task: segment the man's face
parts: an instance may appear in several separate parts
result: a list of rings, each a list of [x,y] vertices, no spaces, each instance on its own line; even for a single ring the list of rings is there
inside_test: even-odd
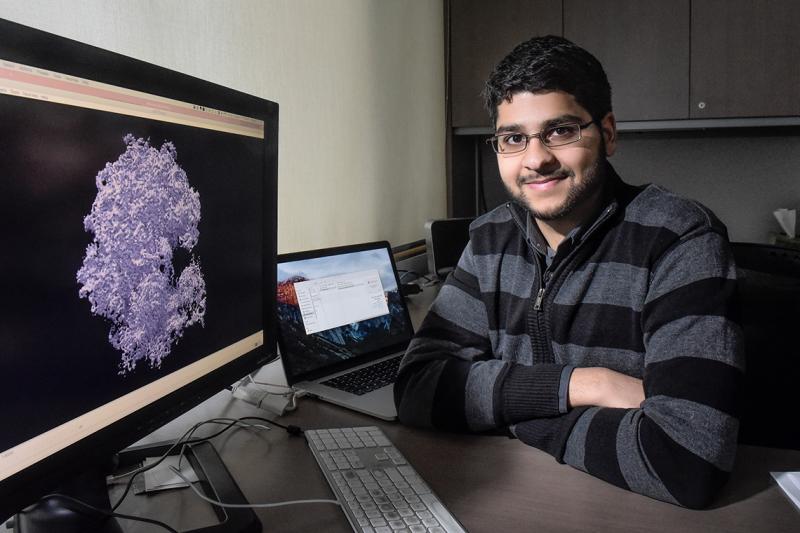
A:
[[[615,127],[613,115],[609,113],[599,124],[592,124],[582,130],[581,139],[573,143],[550,148],[545,147],[538,138],[531,138],[525,151],[508,155],[498,154],[498,165],[503,182],[512,197],[527,207],[536,219],[544,221],[566,221],[576,218],[575,223],[581,223],[583,217],[588,216],[599,200],[603,181],[603,160],[615,150]],[[510,102],[503,101],[497,108],[496,133],[520,133],[528,135],[560,123],[574,123],[585,124],[591,120],[591,115],[569,94],[557,91],[537,94],[526,92],[514,94]]]

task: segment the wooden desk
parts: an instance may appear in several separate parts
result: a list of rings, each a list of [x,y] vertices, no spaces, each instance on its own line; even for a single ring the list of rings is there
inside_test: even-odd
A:
[[[421,430],[378,420],[311,399],[302,399],[296,412],[281,418],[281,422],[308,428],[367,425],[379,425],[468,530],[474,532],[519,531],[743,532],[795,532],[800,530],[800,514],[792,507],[769,476],[769,471],[799,469],[800,452],[741,446],[732,479],[715,505],[704,511],[688,510],[622,490],[556,461],[551,456],[509,438],[451,434]],[[214,444],[251,503],[333,497],[304,440],[277,429],[259,432],[237,429],[215,439]],[[120,511],[154,517],[184,529],[211,524],[216,521],[210,507],[185,489],[154,496],[130,496]],[[265,532],[351,531],[340,509],[327,503],[258,510]],[[233,398],[225,391],[169,426],[189,426],[193,421],[218,416],[266,415],[262,411]],[[123,526],[130,532],[155,531],[152,526],[127,522]],[[166,429],[153,434],[157,439],[165,436]]]
[[[627,531],[636,532],[800,532],[800,516],[770,477],[769,471],[800,470],[800,452],[743,446],[739,450],[733,476],[715,505],[704,511],[688,510],[622,490],[558,462],[543,452],[504,437],[451,434],[421,430],[379,420],[311,399],[300,399],[298,409],[279,421],[307,428],[379,425],[459,520],[470,532],[526,531],[547,532]],[[250,503],[333,497],[304,440],[277,428],[269,431],[232,430],[213,441]],[[185,489],[154,496],[130,496],[119,511],[156,518],[183,529],[196,528],[217,522],[211,508]],[[351,532],[342,511],[332,504],[311,504],[258,510],[265,532]],[[152,441],[174,438],[197,421],[215,417],[272,416],[223,392],[147,438]],[[413,300],[411,310],[417,322],[432,298],[429,293]],[[158,531],[153,526],[124,521],[126,532]],[[121,490],[112,489],[112,501]]]

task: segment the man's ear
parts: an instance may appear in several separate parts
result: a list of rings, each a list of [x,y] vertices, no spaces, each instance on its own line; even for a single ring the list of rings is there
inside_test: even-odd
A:
[[[617,132],[616,127],[616,121],[613,112],[608,112],[600,122],[600,128],[603,135],[606,155],[607,157],[613,155],[616,149]]]

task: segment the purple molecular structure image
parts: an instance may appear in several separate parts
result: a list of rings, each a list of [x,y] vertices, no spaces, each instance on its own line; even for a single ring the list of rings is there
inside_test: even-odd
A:
[[[84,228],[95,236],[87,247],[83,263],[77,274],[80,297],[89,299],[92,314],[104,317],[112,323],[109,335],[110,344],[122,353],[119,374],[123,376],[134,370],[140,361],[146,360],[152,368],[159,368],[186,328],[198,323],[203,326],[206,303],[205,281],[198,261],[192,254],[188,264],[179,274],[174,271],[173,255],[179,246],[191,254],[198,241],[201,210],[199,195],[189,184],[186,172],[176,163],[177,151],[172,143],[166,142],[157,150],[147,140],[128,134],[123,138],[127,148],[114,163],[108,163],[96,176],[97,193],[90,212],[84,219]]]

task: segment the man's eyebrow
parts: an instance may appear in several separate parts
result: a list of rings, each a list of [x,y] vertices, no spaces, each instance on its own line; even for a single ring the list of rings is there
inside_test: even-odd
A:
[[[556,125],[567,123],[583,123],[587,121],[584,118],[577,115],[569,114],[565,114],[549,119],[542,124],[542,130]]]
[[[567,123],[583,123],[587,120],[577,115],[567,113],[548,119],[543,123],[540,131],[556,125]],[[517,133],[524,132],[525,128],[520,124],[514,123],[512,124],[502,125],[495,130],[495,135],[506,133]]]
[[[519,124],[509,124],[507,125],[502,125],[496,129],[495,134],[511,133],[515,133],[522,132],[524,128]]]

